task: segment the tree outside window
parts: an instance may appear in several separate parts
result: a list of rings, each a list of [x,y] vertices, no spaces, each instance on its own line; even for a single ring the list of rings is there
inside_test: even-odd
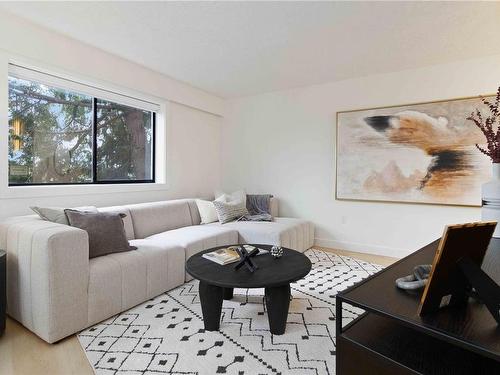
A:
[[[112,182],[154,182],[154,113],[90,96],[14,77],[9,77],[9,185],[101,183]]]

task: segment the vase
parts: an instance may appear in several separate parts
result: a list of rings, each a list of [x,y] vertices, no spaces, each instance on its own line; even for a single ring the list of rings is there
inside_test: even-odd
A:
[[[482,203],[481,216],[483,221],[496,221],[499,223],[496,228],[493,237],[500,238],[500,163],[492,163],[492,179],[488,182],[482,185]]]

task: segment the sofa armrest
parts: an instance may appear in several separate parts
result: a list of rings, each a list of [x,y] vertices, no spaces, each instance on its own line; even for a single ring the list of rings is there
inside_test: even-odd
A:
[[[86,231],[65,225],[58,224],[34,218],[14,218],[0,223],[0,246],[4,246],[7,253],[7,313],[49,343],[57,341],[85,327],[88,322],[88,298],[89,264],[88,236]]]
[[[271,198],[270,199],[270,213],[272,217],[278,217],[279,215],[279,202],[278,198],[274,197],[273,197]]]

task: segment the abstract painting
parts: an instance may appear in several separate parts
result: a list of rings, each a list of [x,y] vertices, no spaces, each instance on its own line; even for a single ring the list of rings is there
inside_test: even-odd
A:
[[[481,206],[481,185],[491,178],[491,161],[476,149],[475,144],[485,144],[484,136],[472,122],[466,120],[472,111],[482,106],[478,97],[342,112],[337,112],[336,183],[336,199],[343,199],[456,205]]]

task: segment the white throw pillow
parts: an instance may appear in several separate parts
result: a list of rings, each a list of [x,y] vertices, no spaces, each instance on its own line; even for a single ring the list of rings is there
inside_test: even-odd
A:
[[[243,203],[247,204],[246,203],[246,193],[244,190],[240,190],[232,193],[225,193],[221,191],[216,191],[215,193],[215,197],[216,197],[218,201],[222,201],[219,199],[223,199],[222,202]]]
[[[216,210],[212,201],[203,200],[199,199],[196,199],[195,201],[199,211],[201,220],[201,224],[207,224],[218,221],[218,216]],[[218,199],[219,201],[223,201],[223,199],[219,198]]]

